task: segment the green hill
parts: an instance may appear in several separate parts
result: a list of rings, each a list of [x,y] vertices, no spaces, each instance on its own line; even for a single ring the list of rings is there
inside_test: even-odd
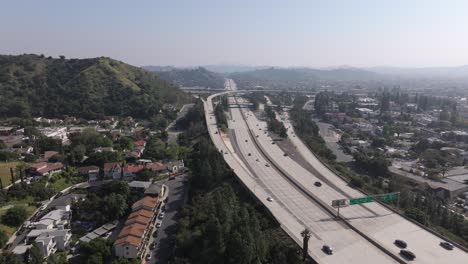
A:
[[[163,79],[184,87],[194,87],[196,86],[214,88],[224,88],[224,79],[221,74],[215,73],[208,70],[202,67],[186,69],[183,69],[167,67],[148,66],[144,68],[154,72]]]
[[[62,57],[58,59],[36,55],[24,55],[14,56],[0,55],[0,117],[9,117],[14,116],[25,117],[34,116],[59,117],[66,115],[88,118],[95,118],[106,115],[129,116],[144,118],[148,118],[157,114],[164,109],[165,103],[179,106],[183,103],[190,101],[190,97],[174,86],[161,79],[156,75],[143,69],[129,65],[119,61],[104,57],[87,59],[66,59]]]

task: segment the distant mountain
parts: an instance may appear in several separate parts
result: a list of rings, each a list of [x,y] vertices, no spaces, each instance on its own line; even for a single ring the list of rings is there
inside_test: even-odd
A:
[[[220,73],[225,73],[244,72],[258,70],[263,69],[270,68],[270,66],[259,66],[239,65],[205,65],[203,67],[210,71]]]
[[[453,67],[438,67],[416,68],[387,67],[384,66],[368,68],[369,71],[371,71],[393,77],[419,78],[424,78],[435,79],[433,78],[442,79],[468,79],[468,65],[463,66]]]
[[[89,118],[94,118],[105,115],[130,116],[145,118],[149,118],[164,112],[165,104],[179,105],[190,100],[189,96],[181,91],[177,87],[166,82],[151,72],[109,58],[73,59],[62,58],[58,59],[36,55],[28,55],[12,56],[0,55],[0,116],[19,116],[26,117],[32,115],[37,116],[56,117],[66,115]]]
[[[149,71],[154,72],[158,72],[169,71],[177,69],[176,67],[172,66],[154,66],[150,65],[141,67]]]
[[[197,86],[201,87],[218,88],[224,88],[224,78],[221,74],[209,71],[205,68],[201,67],[195,68],[175,68],[169,69],[169,67],[159,67],[159,70],[155,70],[154,72],[163,79],[174,83],[183,87],[193,87]],[[146,69],[158,69],[158,66],[147,66]]]
[[[337,81],[372,80],[380,78],[380,76],[373,72],[361,69],[347,67],[349,68],[323,69],[299,68],[270,68],[246,72],[234,73],[230,74],[229,76],[237,81],[241,88],[251,88],[257,86],[264,86],[272,88],[300,88],[306,89],[313,88],[315,83],[322,81]]]
[[[239,73],[235,73],[231,75],[241,75],[250,76],[256,78],[268,80],[301,80],[354,80],[371,79],[375,79],[380,76],[374,72],[356,68],[352,68],[348,67],[349,68],[323,69],[299,68],[273,68],[263,69],[247,72]]]

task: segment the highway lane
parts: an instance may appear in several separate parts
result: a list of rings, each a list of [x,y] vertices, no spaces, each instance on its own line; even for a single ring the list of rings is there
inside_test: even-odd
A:
[[[348,219],[357,228],[396,254],[400,251],[393,243],[395,239],[403,239],[410,245],[409,247],[417,256],[414,263],[443,263],[450,259],[450,263],[467,263],[468,260],[467,255],[464,251],[457,249],[450,251],[445,250],[438,245],[441,239],[427,231],[391,211],[376,202],[362,206],[351,206],[340,210],[341,215]],[[301,154],[312,166],[318,170],[319,175],[315,175],[305,169],[290,158],[283,156],[283,152],[276,144],[272,144],[272,140],[267,134],[259,133],[258,141],[268,154],[274,160],[293,177],[322,200],[326,204],[330,205],[332,199],[337,199],[353,197],[361,197],[365,195],[350,187],[340,178],[325,167],[307,148],[297,137],[294,137],[294,132],[291,125],[288,134],[290,139],[296,146]],[[263,130],[267,129],[265,122],[259,122],[251,112],[245,110],[247,117],[247,121],[252,131],[258,132],[258,126]],[[324,184],[319,188],[312,184],[316,181],[320,181]],[[323,182],[324,177],[331,186]],[[286,127],[290,126],[289,122],[285,122]]]
[[[283,177],[271,166],[267,167],[268,162],[253,144],[245,122],[241,122],[243,121],[239,108],[231,108],[232,121],[229,122],[229,127],[234,130],[236,142],[241,153],[237,153],[244,157],[248,165],[266,188],[270,190],[275,201],[292,213],[292,217],[298,219],[303,225],[308,227],[312,231],[313,235],[310,241],[310,248],[319,257],[318,261],[322,263],[384,263],[395,262],[392,259],[349,228],[338,222],[333,217],[307,197]],[[335,251],[334,255],[330,256],[323,253],[320,249],[323,244],[329,244],[333,246]],[[360,251],[360,255],[355,253]]]
[[[267,202],[267,197],[271,196],[270,192],[262,187],[261,185],[251,173],[241,162],[238,156],[229,150],[224,143],[218,131],[217,125],[214,119],[212,99],[215,95],[208,97],[204,104],[207,126],[211,138],[216,147],[224,152],[224,158],[227,163],[234,171],[240,180],[265,206],[268,209],[281,225],[282,229],[291,236],[294,241],[300,245],[302,240],[300,233],[305,227],[295,219],[282,207],[277,203],[273,203]],[[315,259],[316,257],[313,252],[309,250],[309,254]]]

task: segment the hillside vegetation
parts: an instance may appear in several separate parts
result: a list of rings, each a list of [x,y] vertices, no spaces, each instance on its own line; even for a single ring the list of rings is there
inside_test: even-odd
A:
[[[108,58],[75,59],[55,58],[33,55],[7,56],[0,55],[0,117],[6,117],[17,116],[25,118],[33,116],[58,117],[68,115],[89,118],[95,118],[105,115],[120,115],[147,118],[159,114],[166,104],[173,104],[177,106],[191,99],[176,87],[162,80],[152,73],[142,69]]]
[[[182,69],[151,66],[146,67],[146,69],[151,70],[156,73],[163,79],[184,87],[194,87],[196,86],[214,88],[224,88],[224,78],[220,74],[209,71],[205,68],[201,67],[190,69]]]
[[[355,68],[322,69],[300,68],[269,68],[237,73],[233,73],[229,76],[234,79],[240,89],[250,89],[260,85],[265,88],[280,89],[310,89],[315,87],[318,83],[326,81],[342,81],[365,80],[372,80],[378,78],[378,74],[373,72]]]

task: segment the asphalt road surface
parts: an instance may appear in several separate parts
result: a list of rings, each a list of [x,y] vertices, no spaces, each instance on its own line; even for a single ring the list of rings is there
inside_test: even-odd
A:
[[[172,180],[167,180],[164,184],[169,187],[168,203],[165,206],[165,214],[162,220],[158,218],[157,223],[161,221],[161,226],[158,230],[158,236],[152,240],[156,242],[156,246],[154,250],[152,250],[152,257],[150,261],[146,262],[152,264],[156,263],[161,264],[167,263],[173,252],[175,241],[175,237],[177,230],[177,225],[179,218],[179,210],[184,204],[184,202],[187,192],[188,185],[186,181],[186,175],[183,174]]]

